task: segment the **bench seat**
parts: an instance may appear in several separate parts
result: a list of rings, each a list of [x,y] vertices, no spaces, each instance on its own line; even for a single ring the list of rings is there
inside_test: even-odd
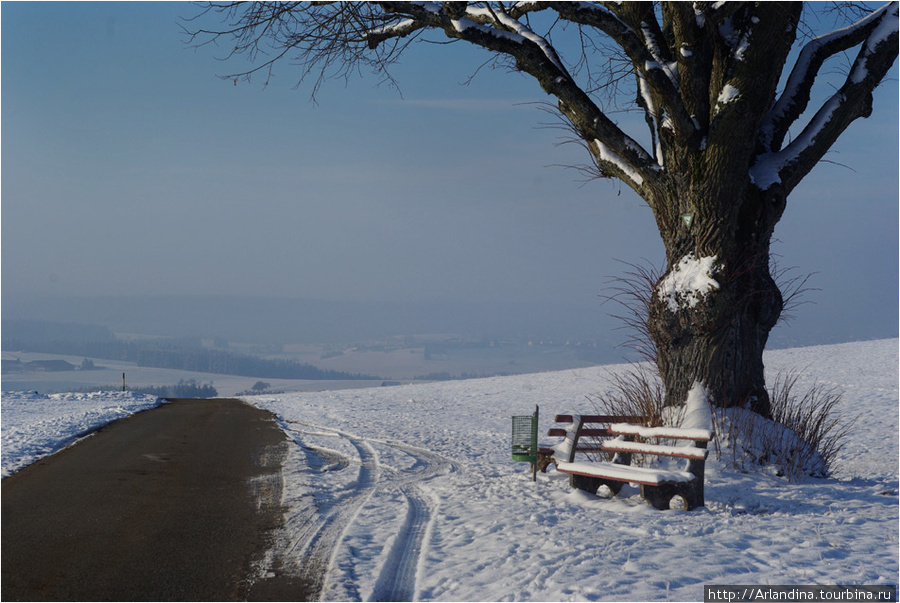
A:
[[[603,479],[609,479],[624,482],[650,486],[674,483],[689,483],[695,481],[698,477],[687,471],[673,471],[661,469],[634,466],[603,462],[559,462],[556,467],[559,472]]]

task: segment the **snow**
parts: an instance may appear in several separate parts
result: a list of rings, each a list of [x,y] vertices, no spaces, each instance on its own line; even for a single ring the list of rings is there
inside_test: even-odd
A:
[[[641,30],[645,47],[654,60],[645,62],[645,71],[658,68],[662,70],[676,88],[678,87],[677,63],[673,61],[665,61],[661,50],[657,44],[652,30],[647,22],[641,22]]]
[[[747,53],[751,45],[750,39],[751,31],[749,28],[739,42],[733,53],[735,60],[740,61],[744,61]],[[752,22],[757,23],[759,22],[758,18],[754,17]]]
[[[657,124],[656,111],[649,85],[642,74],[637,72],[638,90],[641,96],[645,106],[645,112],[652,122],[652,130],[655,141],[655,158],[659,167],[664,169],[664,157],[661,138],[657,135],[658,129]]]
[[[613,423],[609,428],[612,433],[620,435],[632,435],[644,438],[657,438],[678,439],[701,440],[710,440],[713,432],[709,429],[687,429],[676,427],[646,427],[624,423]]]
[[[870,25],[875,19],[880,21],[866,39],[865,52],[860,54],[849,80],[853,83],[860,83],[867,75],[866,63],[868,55],[873,52],[876,46],[886,40],[898,27],[897,7],[888,3],[882,8],[867,15],[852,25],[818,36],[807,43],[801,51],[790,74],[784,90],[770,111],[762,128],[765,137],[763,142],[770,152],[764,157],[765,161],[757,161],[758,168],[751,175],[758,187],[764,190],[780,180],[777,171],[787,162],[783,161],[778,165],[774,165],[773,152],[774,123],[785,117],[788,113],[801,99],[804,92],[804,83],[809,80],[811,70],[817,68],[814,59],[823,47]]]
[[[494,18],[498,20],[501,25],[507,28],[538,46],[546,57],[550,60],[559,71],[563,73],[567,73],[556,53],[549,44],[546,39],[536,34],[529,28],[502,11],[494,11],[492,14]]]
[[[538,35],[525,25],[501,11],[497,11],[467,7],[466,14],[472,16],[489,16],[507,30],[480,24],[466,16],[459,19],[451,19],[451,23],[457,32],[462,33],[469,29],[476,29],[482,33],[500,38],[507,39],[520,44],[524,44],[526,40],[536,45],[550,62],[561,72],[567,74],[566,70],[559,59],[555,51],[545,38]]]
[[[683,417],[678,425],[683,429],[713,430],[713,422],[709,400],[709,395],[705,386],[700,381],[695,381],[687,396]]]
[[[851,26],[817,37],[804,46],[790,75],[784,91],[769,113],[763,126],[764,143],[770,150],[759,155],[750,171],[750,179],[761,191],[781,182],[780,171],[799,159],[803,153],[812,147],[818,136],[832,123],[832,118],[846,100],[840,91],[836,92],[827,99],[799,135],[780,151],[772,149],[775,123],[786,115],[800,101],[803,94],[808,94],[804,86],[816,64],[815,59],[821,48],[879,20],[869,35],[848,79],[852,83],[860,83],[867,75],[867,58],[876,48],[898,30],[898,18],[896,5],[889,4],[865,17]]]
[[[864,80],[868,74],[868,70],[866,66],[868,56],[875,52],[877,46],[885,42],[892,35],[898,31],[900,16],[895,5],[892,11],[888,13],[888,5],[878,12],[884,12],[884,16],[868,38],[865,45],[866,53],[861,57],[850,78],[853,83],[858,83]]]
[[[777,153],[763,153],[757,157],[755,162],[749,172],[751,182],[761,190],[766,190],[772,186],[781,182],[781,177],[779,171],[784,165]]]
[[[579,424],[581,420],[579,415],[573,415],[572,420],[565,428],[565,437],[559,438],[559,442],[552,446],[555,458],[561,459],[570,458],[575,436],[577,432]]]
[[[700,8],[699,3],[695,2],[692,2],[692,6],[695,14],[695,19],[697,27],[701,29],[705,27],[706,21],[706,14],[704,9]]]
[[[599,155],[601,160],[614,164],[620,170],[639,187],[643,185],[643,179],[641,175],[603,142],[598,139],[594,141],[598,148]]]
[[[660,469],[626,465],[618,465],[613,463],[577,462],[560,462],[558,467],[560,472],[571,473],[596,477],[604,477],[621,481],[630,480],[636,483],[645,483],[649,485],[658,485],[665,482],[690,482],[695,477],[685,470],[676,472]]]
[[[283,465],[285,524],[275,550],[298,561],[308,553],[322,560],[323,600],[466,600],[621,601],[702,600],[704,584],[897,584],[898,574],[898,339],[768,351],[764,357],[769,381],[791,368],[799,372],[797,387],[839,386],[845,393],[839,410],[857,417],[833,477],[790,482],[764,469],[735,469],[714,440],[706,466],[705,507],[690,512],[653,510],[630,485],[610,500],[570,489],[566,475],[552,470],[532,481],[529,467],[510,459],[510,415],[530,414],[537,403],[541,409],[540,433],[545,435],[555,413],[596,414],[586,396],[611,390],[611,375],[625,367],[610,366],[507,377],[404,386],[249,397],[248,402],[273,412],[293,443]],[[51,450],[60,433],[77,433],[81,427],[64,428],[66,421],[78,423],[89,408],[96,410],[98,421],[117,419],[119,409],[132,403],[113,394],[68,398],[3,394],[3,473],[38,459],[38,452],[19,453],[7,448],[7,440],[19,442],[18,450]],[[32,420],[30,404],[43,406],[41,421]],[[540,444],[551,445],[556,439],[543,436]],[[704,399],[695,386],[692,401]],[[310,520],[309,510],[319,510],[318,519]]]
[[[417,22],[413,19],[407,19],[402,21],[378,27],[375,27],[367,30],[365,34],[367,38],[376,37],[382,35],[401,35],[412,26],[416,25]]]
[[[832,121],[832,117],[846,100],[841,92],[837,92],[826,100],[823,105],[799,135],[788,145],[780,151],[763,153],[759,155],[750,170],[750,180],[763,191],[780,182],[780,171],[793,162],[797,161],[803,152],[812,147],[818,137]]]
[[[38,460],[69,446],[99,427],[137,412],[158,406],[162,401],[156,397],[128,392],[114,392],[79,394],[62,394],[42,395],[35,392],[3,392],[2,399],[2,476],[5,477]]]
[[[730,84],[725,84],[717,100],[717,105],[724,105],[734,101],[739,98],[740,92],[737,88]]]
[[[685,255],[671,272],[660,282],[657,293],[659,299],[665,301],[670,311],[674,313],[683,305],[693,308],[698,302],[712,291],[719,289],[719,284],[713,277],[716,270],[716,256],[710,256],[698,258],[692,254]]]
[[[696,459],[705,459],[709,450],[693,447],[695,446],[676,446],[652,444],[615,439],[613,440],[606,440],[603,444],[603,449],[615,452],[627,452],[658,455],[673,456]]]

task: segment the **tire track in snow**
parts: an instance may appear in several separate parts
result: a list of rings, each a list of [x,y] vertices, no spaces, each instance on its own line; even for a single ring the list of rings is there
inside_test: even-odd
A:
[[[423,543],[432,515],[429,505],[414,485],[401,488],[408,504],[407,516],[376,583],[372,597],[376,601],[412,601],[414,597],[418,565]]]
[[[326,584],[326,580],[332,567],[336,546],[343,538],[344,534],[364,503],[374,493],[378,467],[376,457],[370,446],[351,441],[356,450],[359,460],[348,460],[352,464],[358,463],[358,476],[349,494],[325,508],[321,508],[313,499],[308,499],[299,514],[304,522],[299,531],[299,536],[288,551],[288,555],[297,557],[299,574],[309,580],[315,600],[319,600]]]
[[[397,473],[380,486],[384,489],[396,489],[406,498],[408,512],[393,544],[386,560],[381,569],[371,598],[377,601],[412,601],[414,596],[419,563],[436,507],[438,502],[426,495],[422,486],[427,480],[456,471],[455,465],[443,456],[422,448],[394,442],[371,440],[382,445],[400,450],[417,460],[412,472]]]
[[[303,532],[291,548],[299,558],[299,568],[303,575],[309,577],[319,598],[328,591],[329,577],[335,573],[335,561],[341,552],[343,542],[364,505],[376,491],[397,491],[403,496],[407,504],[407,513],[382,566],[378,568],[371,599],[383,601],[408,601],[414,598],[419,564],[434,515],[437,502],[423,491],[422,483],[430,479],[456,471],[456,467],[445,457],[424,449],[404,444],[361,437],[330,428],[293,422],[315,431],[288,426],[289,430],[297,434],[337,437],[347,440],[353,445],[359,456],[359,475],[351,493],[325,513],[320,513],[316,526]],[[372,444],[394,448],[411,456],[416,462],[410,471],[383,471]],[[344,575],[341,587],[344,591],[355,591],[359,600],[358,577]],[[356,584],[346,584],[347,579]]]

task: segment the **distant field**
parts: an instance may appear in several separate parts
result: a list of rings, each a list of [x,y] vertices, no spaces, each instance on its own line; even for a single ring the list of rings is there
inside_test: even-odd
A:
[[[102,368],[89,371],[56,371],[13,373],[3,373],[0,382],[4,391],[38,391],[42,393],[57,393],[92,387],[122,389],[122,373],[125,373],[126,385],[132,387],[173,385],[182,380],[194,380],[200,383],[212,382],[219,396],[233,396],[239,392],[250,390],[260,378],[154,368],[139,367],[134,363],[94,359],[95,365]],[[380,385],[382,381],[324,381],[265,379],[271,390],[290,392],[342,389]],[[3,361],[19,358],[23,362],[61,359],[80,367],[83,358],[53,354],[8,352],[3,351]]]
[[[381,379],[344,381],[279,379],[206,373],[138,366],[134,363],[92,358],[97,370],[3,372],[2,389],[8,391],[36,391],[50,393],[96,388],[121,389],[123,372],[128,387],[166,386],[190,379],[202,384],[211,382],[221,396],[229,396],[248,391],[261,379],[269,384],[272,391],[295,392],[377,386],[384,380],[410,382],[419,377],[471,377],[529,373],[585,367],[604,363],[594,348],[574,342],[476,343],[437,339],[398,343],[388,340],[340,349],[330,346],[306,345],[285,345],[278,354],[256,352],[262,356],[307,363],[322,369],[372,375]],[[63,360],[79,368],[84,357],[55,354],[3,351],[3,361]],[[228,349],[236,353],[251,352],[234,343]]]
[[[424,376],[444,373],[456,377],[464,374],[468,376],[490,376],[502,374],[518,374],[575,368],[623,361],[624,349],[621,355],[601,357],[596,347],[576,342],[469,342],[458,340],[444,340],[436,337],[431,340],[409,341],[392,344],[389,340],[370,345],[359,345],[341,349],[327,348],[323,346],[284,346],[283,353],[273,356],[310,364],[322,369],[376,375],[392,379],[409,380]]]

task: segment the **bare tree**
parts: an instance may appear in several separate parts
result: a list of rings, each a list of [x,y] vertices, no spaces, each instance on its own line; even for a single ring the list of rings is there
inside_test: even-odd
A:
[[[366,67],[391,81],[390,66],[413,42],[433,36],[470,43],[490,51],[494,60],[533,77],[546,94],[553,96],[560,115],[590,154],[595,175],[619,179],[641,196],[652,210],[666,250],[666,268],[649,299],[648,330],[656,346],[656,361],[666,389],[667,404],[681,404],[695,381],[704,384],[718,406],[745,405],[769,414],[761,354],[785,303],[770,271],[770,243],[790,194],[855,119],[872,114],[873,90],[882,82],[898,55],[898,4],[893,2],[875,10],[861,5],[846,9],[857,15],[841,28],[817,36],[804,27],[804,2],[531,2],[331,2],[209,5],[195,25],[214,15],[223,28],[190,30],[194,43],[227,42],[231,55],[246,55],[252,66],[232,78],[268,72],[283,58],[297,63],[314,91],[329,77],[347,77]],[[610,90],[622,101],[621,85],[631,85],[633,106],[644,113],[651,144],[643,145],[620,128],[602,106]],[[850,64],[840,83],[818,107],[810,107],[813,87],[827,59],[847,56]]]

